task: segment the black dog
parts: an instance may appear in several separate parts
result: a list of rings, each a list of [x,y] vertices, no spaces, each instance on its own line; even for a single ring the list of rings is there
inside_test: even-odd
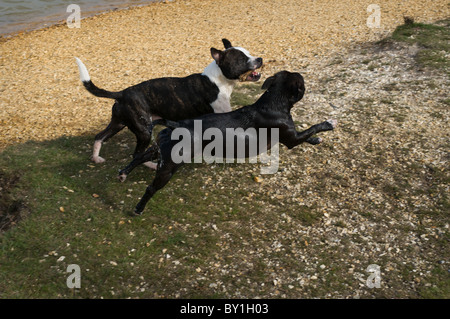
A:
[[[258,81],[261,75],[255,70],[262,66],[262,59],[253,57],[245,49],[232,46],[229,40],[222,39],[226,50],[221,51],[211,47],[211,54],[214,60],[211,64],[207,66],[202,74],[195,74],[182,78],[169,77],[149,80],[133,86],[119,92],[112,92],[101,89],[92,83],[86,67],[80,60],[76,58],[80,73],[80,78],[87,90],[95,96],[116,99],[112,109],[112,118],[106,129],[96,135],[91,159],[97,164],[106,161],[99,155],[102,144],[120,131],[126,126],[136,135],[137,143],[133,157],[144,152],[151,140],[151,132],[148,128],[151,122],[156,119],[180,120],[192,118],[205,114],[227,112],[231,111],[230,102],[230,96],[237,81]]]
[[[302,98],[305,90],[303,78],[299,73],[293,73],[286,71],[281,71],[265,81],[262,87],[266,92],[253,104],[231,112],[222,114],[210,114],[202,116],[197,119],[186,120],[175,122],[164,120],[155,121],[155,124],[164,124],[170,127],[158,133],[157,142],[145,152],[143,156],[137,157],[124,169],[119,174],[119,178],[123,181],[132,169],[144,161],[154,160],[159,157],[156,175],[151,185],[147,187],[145,194],[135,208],[135,214],[141,214],[150,198],[170,180],[172,176],[182,164],[174,162],[172,153],[179,140],[172,140],[172,134],[178,127],[190,131],[191,144],[195,144],[194,138],[195,134],[194,130],[195,120],[201,120],[203,134],[209,128],[219,129],[226,137],[226,130],[232,128],[241,128],[245,130],[253,128],[260,132],[263,127],[267,131],[277,127],[279,134],[279,142],[291,149],[301,143],[319,144],[323,140],[312,136],[318,132],[333,130],[338,123],[334,120],[330,120],[317,124],[302,132],[297,132],[290,111],[294,104]],[[249,155],[249,137],[245,136],[245,156]],[[225,154],[226,144],[232,141],[224,139],[222,154]],[[202,151],[209,141],[202,140]],[[271,142],[267,142],[267,149],[272,148]],[[260,139],[261,134],[257,133],[256,140]],[[258,154],[264,150],[258,147]]]

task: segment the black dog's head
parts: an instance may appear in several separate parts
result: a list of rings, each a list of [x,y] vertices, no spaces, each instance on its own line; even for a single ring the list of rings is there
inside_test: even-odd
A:
[[[258,81],[262,75],[255,70],[262,66],[263,62],[261,57],[256,58],[250,55],[250,54],[246,49],[239,47],[233,47],[228,39],[222,39],[225,49],[222,51],[211,47],[211,54],[225,77],[231,80],[236,80],[240,79],[244,81]]]
[[[305,91],[304,79],[301,74],[296,72],[281,71],[266,79],[261,89],[269,91],[276,92],[284,96],[288,97],[289,101],[293,104],[299,101],[303,98]]]

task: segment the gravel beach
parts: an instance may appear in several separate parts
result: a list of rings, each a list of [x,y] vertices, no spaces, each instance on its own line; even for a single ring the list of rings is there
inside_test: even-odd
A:
[[[266,62],[265,78],[279,70],[301,71],[304,66],[304,62],[331,55],[352,43],[378,40],[403,22],[403,15],[414,16],[419,22],[430,22],[447,17],[449,13],[447,1],[378,1],[381,11],[381,23],[379,28],[369,28],[366,23],[368,16],[367,7],[374,1],[332,1],[328,0],[306,1],[260,1],[240,0],[221,2],[199,0],[149,4],[145,7],[114,11],[83,19],[80,28],[69,28],[64,24],[0,39],[0,72],[2,80],[0,86],[0,150],[9,145],[30,140],[43,140],[52,139],[65,135],[77,135],[98,132],[108,123],[112,101],[91,96],[81,85],[74,57],[79,57],[87,66],[94,83],[108,90],[120,90],[150,78],[166,76],[184,76],[201,71],[211,60],[209,48],[213,46],[221,49],[221,38],[228,38],[233,44],[247,48],[254,55],[263,57]]]

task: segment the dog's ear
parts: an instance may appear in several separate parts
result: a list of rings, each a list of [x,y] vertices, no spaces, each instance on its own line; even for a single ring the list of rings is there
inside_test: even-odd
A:
[[[225,49],[231,48],[232,46],[231,42],[228,40],[224,38],[223,40],[222,38],[222,41],[224,45]]]
[[[216,62],[218,64],[223,54],[224,53],[220,50],[214,49],[216,48],[211,48],[211,55],[212,57]]]
[[[263,84],[262,86],[262,90],[266,90],[273,84],[275,80],[275,76],[270,76],[272,77],[267,78]]]
[[[300,74],[300,78],[296,79],[296,80],[291,82],[288,86],[289,90],[291,91],[294,102],[294,103],[302,99],[304,95],[305,91],[305,87],[303,78]]]
[[[297,99],[300,100],[302,99],[305,93],[305,87],[303,83],[303,80],[301,84],[299,84],[301,85],[296,87]]]

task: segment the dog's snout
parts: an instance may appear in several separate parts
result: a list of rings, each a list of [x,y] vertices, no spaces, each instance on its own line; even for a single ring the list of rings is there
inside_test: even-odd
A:
[[[261,67],[262,67],[263,63],[263,59],[260,57],[256,58],[255,57],[251,63],[251,68],[253,69],[257,69]]]

